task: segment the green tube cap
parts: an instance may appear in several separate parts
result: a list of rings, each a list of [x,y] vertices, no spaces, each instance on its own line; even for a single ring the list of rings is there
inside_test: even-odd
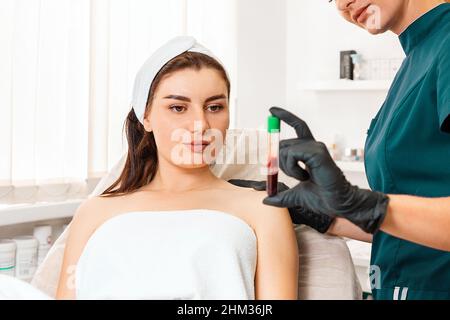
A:
[[[280,119],[277,117],[271,115],[271,116],[268,117],[268,131],[269,133],[274,132],[280,132]]]

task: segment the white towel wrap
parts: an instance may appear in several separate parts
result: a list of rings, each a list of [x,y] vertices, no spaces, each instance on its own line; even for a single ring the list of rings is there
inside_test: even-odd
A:
[[[109,219],[100,226],[89,239],[78,262],[75,275],[77,299],[254,299],[254,279],[256,267],[256,236],[250,226],[240,218],[224,212],[204,209],[175,211],[142,211],[122,213]]]

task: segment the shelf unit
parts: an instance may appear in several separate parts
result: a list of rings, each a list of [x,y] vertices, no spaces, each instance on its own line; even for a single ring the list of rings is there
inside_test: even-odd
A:
[[[71,200],[62,202],[49,203],[29,204],[8,206],[0,210],[0,227],[3,226],[14,225],[24,223],[36,222],[44,220],[48,220],[72,217],[79,205],[82,203],[83,199],[79,199],[75,200]]]
[[[364,162],[354,161],[336,161],[337,166],[343,171],[346,172],[353,172],[365,174],[365,169]]]
[[[354,80],[356,81],[348,80],[333,80],[329,81],[314,81],[306,83],[298,83],[298,89],[302,91],[314,91],[318,92],[337,91],[388,91],[392,83],[392,80]]]

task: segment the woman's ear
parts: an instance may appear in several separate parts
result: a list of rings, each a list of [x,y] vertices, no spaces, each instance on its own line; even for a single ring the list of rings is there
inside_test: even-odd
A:
[[[149,120],[148,117],[145,117],[143,123],[144,121],[144,128],[147,132],[151,132],[152,130],[152,128]]]

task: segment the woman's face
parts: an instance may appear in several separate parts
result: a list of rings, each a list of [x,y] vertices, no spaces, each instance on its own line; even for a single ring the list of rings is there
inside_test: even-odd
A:
[[[341,15],[350,22],[366,30],[372,34],[380,34],[392,29],[403,16],[404,9],[408,2],[408,0],[336,0],[336,5]]]
[[[170,162],[179,166],[190,168],[206,166],[213,161],[224,140],[226,131],[229,125],[229,115],[228,92],[226,83],[217,70],[210,68],[201,68],[200,70],[188,69],[177,71],[163,78],[156,89],[149,111],[144,120],[145,129],[153,132],[158,151],[158,157],[163,157]]]

